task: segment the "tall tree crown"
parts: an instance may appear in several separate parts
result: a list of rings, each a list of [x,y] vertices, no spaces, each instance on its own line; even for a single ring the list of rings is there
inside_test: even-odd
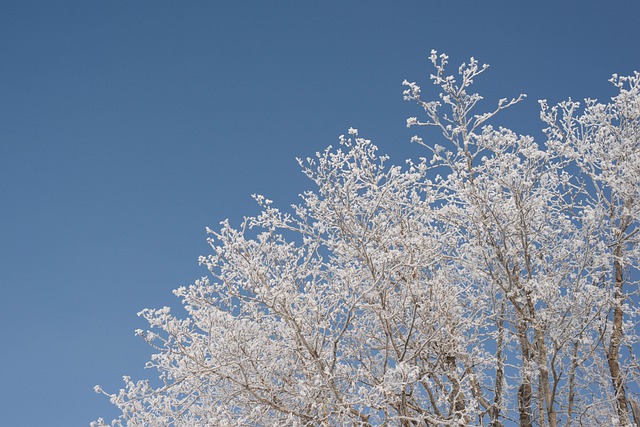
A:
[[[108,425],[101,418],[92,426],[345,426],[640,426],[638,345],[638,270],[640,255],[640,74],[610,79],[618,93],[608,103],[567,101],[554,106],[540,101],[546,138],[545,142],[488,124],[495,115],[525,98],[502,99],[489,113],[475,111],[481,96],[471,91],[474,80],[487,69],[472,58],[453,75],[447,74],[447,56],[433,51],[430,58],[436,71],[430,76],[438,96],[424,100],[420,85],[405,80],[404,98],[422,107],[422,116],[409,118],[406,125],[434,127],[445,137],[443,145],[430,144],[428,136],[414,136],[413,141],[424,146],[428,156],[402,167],[393,165],[353,128],[338,144],[298,163],[316,188],[303,194],[301,203],[283,211],[263,196],[254,196],[263,211],[235,228],[226,221],[210,233],[211,254],[200,258],[211,274],[192,285],[175,290],[189,316],[177,319],[167,307],[141,311],[151,329],[137,331],[156,351],[146,366],[159,370],[159,382],[136,381],[124,376],[125,388],[108,396],[123,414]]]

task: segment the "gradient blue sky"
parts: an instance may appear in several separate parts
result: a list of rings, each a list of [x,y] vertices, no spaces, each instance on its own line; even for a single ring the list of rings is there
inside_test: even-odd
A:
[[[489,100],[528,92],[528,100],[502,116],[501,122],[522,133],[539,135],[537,99],[606,98],[614,93],[607,80],[612,73],[628,74],[640,68],[640,1],[425,1],[302,1],[165,1],[161,0],[59,1],[1,0],[0,5],[0,365],[0,424],[8,426],[85,426],[95,418],[117,416],[108,399],[91,391],[95,383],[116,391],[124,373],[138,378],[155,373],[141,370],[151,351],[132,331],[145,326],[135,313],[144,308],[178,304],[171,290],[207,274],[197,263],[197,256],[207,253],[204,226],[215,227],[225,217],[237,224],[243,215],[257,213],[249,194],[262,193],[282,207],[297,201],[297,194],[313,187],[298,171],[295,156],[307,157],[333,143],[351,125],[373,141],[397,163],[425,152],[408,141],[413,132],[403,125],[407,116],[420,114],[416,107],[402,101],[402,79],[422,81],[426,90],[431,69],[426,58],[432,48],[449,53],[453,66],[473,55],[492,67],[478,85]]]

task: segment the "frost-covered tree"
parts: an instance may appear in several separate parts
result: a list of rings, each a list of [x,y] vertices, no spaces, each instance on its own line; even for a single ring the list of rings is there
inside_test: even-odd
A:
[[[159,371],[158,381],[134,381],[125,376],[125,388],[108,396],[123,413],[111,426],[524,426],[640,426],[638,345],[638,284],[640,247],[640,74],[611,79],[619,93],[606,104],[586,99],[584,108],[571,100],[552,107],[541,101],[546,141],[489,125],[496,114],[524,98],[502,99],[492,112],[475,113],[480,95],[469,91],[474,79],[487,69],[472,58],[455,76],[446,74],[447,56],[431,52],[435,73],[430,77],[439,94],[435,100],[424,100],[418,84],[406,82],[405,98],[423,107],[423,118],[409,118],[408,126],[434,126],[444,137],[439,145],[417,136],[412,139],[425,147],[426,158],[391,167],[375,146],[352,129],[339,145],[300,162],[304,174],[314,182],[315,190],[304,193],[300,204],[282,212],[263,196],[254,196],[263,211],[234,228],[224,221],[219,230],[209,230],[212,253],[200,259],[211,275],[175,291],[189,314],[183,319],[173,316],[168,308],[141,311],[151,329],[137,332],[157,350],[147,365]],[[101,418],[93,426],[108,426]]]

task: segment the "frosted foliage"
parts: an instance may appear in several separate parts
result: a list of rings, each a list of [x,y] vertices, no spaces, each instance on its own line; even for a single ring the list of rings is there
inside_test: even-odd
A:
[[[93,426],[569,426],[639,426],[638,306],[640,191],[640,75],[611,78],[617,93],[608,104],[586,99],[583,106],[570,100],[551,107],[541,100],[545,142],[491,124],[499,112],[524,98],[501,99],[496,108],[486,113],[475,112],[482,97],[471,90],[474,79],[487,69],[472,58],[453,75],[447,74],[448,56],[432,52],[437,100],[424,100],[419,84],[406,82],[405,98],[421,106],[423,118],[409,118],[408,126],[433,126],[443,134],[412,138],[424,147],[427,157],[395,167],[352,127],[338,144],[298,163],[316,188],[303,194],[301,203],[284,211],[262,196],[254,196],[262,211],[234,228],[226,221],[210,233],[211,254],[200,258],[211,274],[192,285],[175,290],[187,311],[185,318],[176,318],[167,307],[138,313],[150,323],[149,331],[137,331],[156,351],[146,366],[158,371],[160,379],[135,381],[125,376],[123,390],[106,394],[123,414],[109,424],[100,418]]]

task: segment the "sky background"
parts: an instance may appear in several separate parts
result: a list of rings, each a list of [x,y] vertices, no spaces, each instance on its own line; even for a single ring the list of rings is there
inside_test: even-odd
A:
[[[125,373],[137,380],[156,373],[142,370],[152,351],[133,331],[146,325],[135,314],[145,307],[180,306],[170,290],[190,284],[207,273],[196,258],[209,252],[204,229],[228,217],[233,225],[258,212],[250,194],[262,193],[282,208],[298,201],[298,193],[314,187],[299,171],[295,158],[309,156],[333,143],[351,126],[376,143],[396,163],[425,154],[424,149],[408,141],[417,130],[427,142],[439,139],[437,133],[405,128],[405,118],[421,114],[417,107],[402,100],[403,79],[422,82],[424,95],[429,95],[430,49],[449,53],[453,69],[472,55],[492,67],[476,85],[488,102],[526,92],[529,98],[496,120],[522,134],[541,135],[537,100],[544,97],[553,103],[570,97],[607,99],[615,93],[607,81],[612,73],[627,74],[640,69],[640,1],[430,1],[376,0],[270,1],[168,1],[158,0],[62,1],[0,0],[0,371],[0,424],[8,426],[86,426],[98,417],[110,419],[118,415],[106,397],[92,392],[95,384],[116,392]]]

